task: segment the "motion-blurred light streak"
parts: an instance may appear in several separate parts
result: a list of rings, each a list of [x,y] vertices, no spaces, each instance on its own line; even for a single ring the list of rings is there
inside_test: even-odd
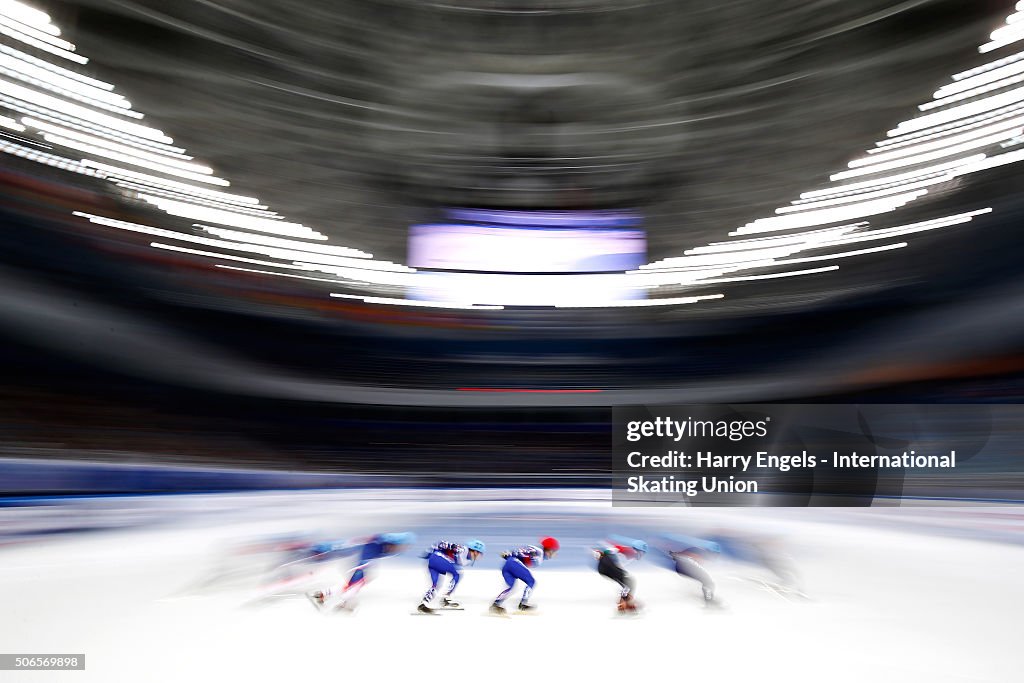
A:
[[[154,149],[123,138],[118,138],[124,142],[109,139],[63,127],[46,123],[27,117],[23,117],[23,123],[44,133],[77,140],[90,145],[108,148],[126,154],[133,154],[146,159],[166,165],[176,165],[183,161],[190,161],[193,157],[168,149]],[[212,172],[207,169],[206,173]]]
[[[68,171],[98,177],[169,216],[194,222],[187,228],[153,227],[77,211],[75,215],[110,228],[145,233],[172,242],[206,246],[208,251],[153,241],[153,248],[274,268],[264,274],[327,281],[323,278],[279,272],[289,270],[326,273],[366,287],[397,287],[419,292],[417,303],[401,297],[341,295],[374,304],[462,308],[466,299],[480,296],[487,311],[515,305],[570,307],[645,307],[698,302],[717,297],[635,298],[635,294],[663,285],[691,286],[810,275],[836,270],[839,266],[778,272],[782,265],[878,254],[908,246],[906,242],[828,253],[845,245],[875,241],[967,223],[986,209],[900,225],[885,216],[928,196],[929,189],[970,173],[1022,160],[1021,150],[1005,152],[1007,144],[1024,136],[1024,51],[955,74],[919,109],[931,112],[901,122],[863,156],[849,161],[847,169],[829,176],[830,186],[805,192],[769,217],[758,219],[725,233],[729,240],[694,245],[681,256],[664,258],[629,271],[604,274],[597,280],[581,274],[526,278],[494,273],[468,273],[424,286],[418,271],[349,246],[331,244],[325,232],[290,221],[252,197],[210,189],[208,185],[231,186],[209,166],[195,161],[164,132],[135,121],[144,118],[111,84],[3,44],[0,53],[0,103],[24,118],[0,117],[0,126],[19,132],[28,132],[55,147],[45,152],[9,141],[0,141],[0,151]],[[81,64],[87,63],[45,13],[13,0],[0,0],[0,32],[32,49]],[[983,54],[1017,42],[1024,36],[1021,4],[979,49]],[[506,76],[525,89],[567,83],[560,75]],[[500,223],[516,212],[457,208]],[[549,212],[551,224],[587,218],[578,212]],[[607,217],[607,221],[635,220],[633,213]],[[238,254],[260,255],[270,260],[248,258]]]
[[[19,29],[18,25],[0,18],[0,33],[8,37],[59,57],[81,64],[86,64],[89,60],[64,47],[57,46],[48,41],[36,38],[24,29]]]

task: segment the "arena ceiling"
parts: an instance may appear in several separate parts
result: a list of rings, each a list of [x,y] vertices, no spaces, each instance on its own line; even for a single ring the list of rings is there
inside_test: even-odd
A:
[[[51,353],[92,367],[229,394],[304,401],[413,405],[600,405],[660,401],[776,400],[1020,366],[1024,297],[1018,253],[1024,128],[1024,2],[882,1],[604,2],[597,0],[442,2],[391,0],[236,2],[86,0],[31,8],[14,0],[0,0],[0,204],[8,230],[0,231],[3,328],[51,375]],[[425,272],[405,266],[408,227],[453,207],[529,211],[627,210],[642,216],[649,240],[648,264],[602,272]],[[455,285],[435,296],[419,289],[437,274]]]
[[[954,72],[979,63],[977,48],[1012,7],[1010,1],[910,0],[804,0],[705,2],[694,0],[605,2],[600,0],[439,2],[416,0],[179,0],[88,0],[49,4],[46,10],[91,61],[87,70],[111,82],[155,125],[237,187],[294,221],[314,227],[336,243],[372,252],[376,258],[405,262],[408,226],[445,206],[557,209],[628,207],[644,214],[651,261],[673,256],[773,212],[809,189],[824,186],[835,171],[907,116]]]

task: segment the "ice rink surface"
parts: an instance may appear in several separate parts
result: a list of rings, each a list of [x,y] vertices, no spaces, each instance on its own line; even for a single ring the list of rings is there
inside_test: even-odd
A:
[[[928,511],[894,508],[851,514],[815,509],[611,509],[606,501],[581,499],[502,500],[502,496],[467,501],[465,492],[412,499],[409,494],[365,493],[259,494],[118,499],[69,506],[62,514],[128,518],[145,524],[98,532],[55,535],[0,547],[0,652],[86,654],[86,671],[0,673],[1,681],[94,681],[101,682],[473,679],[581,680],[625,678],[715,681],[883,681],[1011,683],[1024,680],[1024,651],[1020,641],[1023,598],[1024,544],[968,537],[957,510],[943,510],[941,524],[920,525]],[[354,613],[318,612],[302,592],[341,581],[351,559],[322,564],[287,589],[268,590],[265,579],[274,559],[237,555],[237,542],[297,531],[339,536],[412,528],[420,536],[415,551],[441,538],[484,538],[489,554],[466,572],[456,594],[467,609],[434,616],[412,614],[429,582],[416,552],[380,562]],[[644,611],[634,618],[616,614],[617,587],[588,565],[587,545],[620,528],[636,536],[656,530],[728,529],[781,540],[798,569],[807,598],[771,591],[760,568],[723,561],[711,565],[724,606],[705,608],[697,585],[648,560],[632,566]],[[487,616],[487,606],[501,588],[499,551],[555,533],[563,542],[562,554],[535,571],[537,615]],[[994,517],[1015,528],[1022,517],[1012,508]],[[5,509],[0,518],[7,524],[30,508]]]

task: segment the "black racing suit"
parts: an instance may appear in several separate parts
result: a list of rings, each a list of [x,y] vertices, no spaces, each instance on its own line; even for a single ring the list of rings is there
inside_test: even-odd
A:
[[[629,600],[635,588],[635,580],[625,571],[620,562],[617,554],[611,553],[602,553],[599,558],[597,569],[600,574],[614,581],[620,585],[622,589],[620,596],[621,600]]]

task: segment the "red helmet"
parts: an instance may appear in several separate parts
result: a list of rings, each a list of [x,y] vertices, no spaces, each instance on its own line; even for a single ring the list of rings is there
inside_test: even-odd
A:
[[[548,551],[557,551],[561,548],[558,540],[552,537],[547,537],[541,540],[541,546],[543,550]]]

